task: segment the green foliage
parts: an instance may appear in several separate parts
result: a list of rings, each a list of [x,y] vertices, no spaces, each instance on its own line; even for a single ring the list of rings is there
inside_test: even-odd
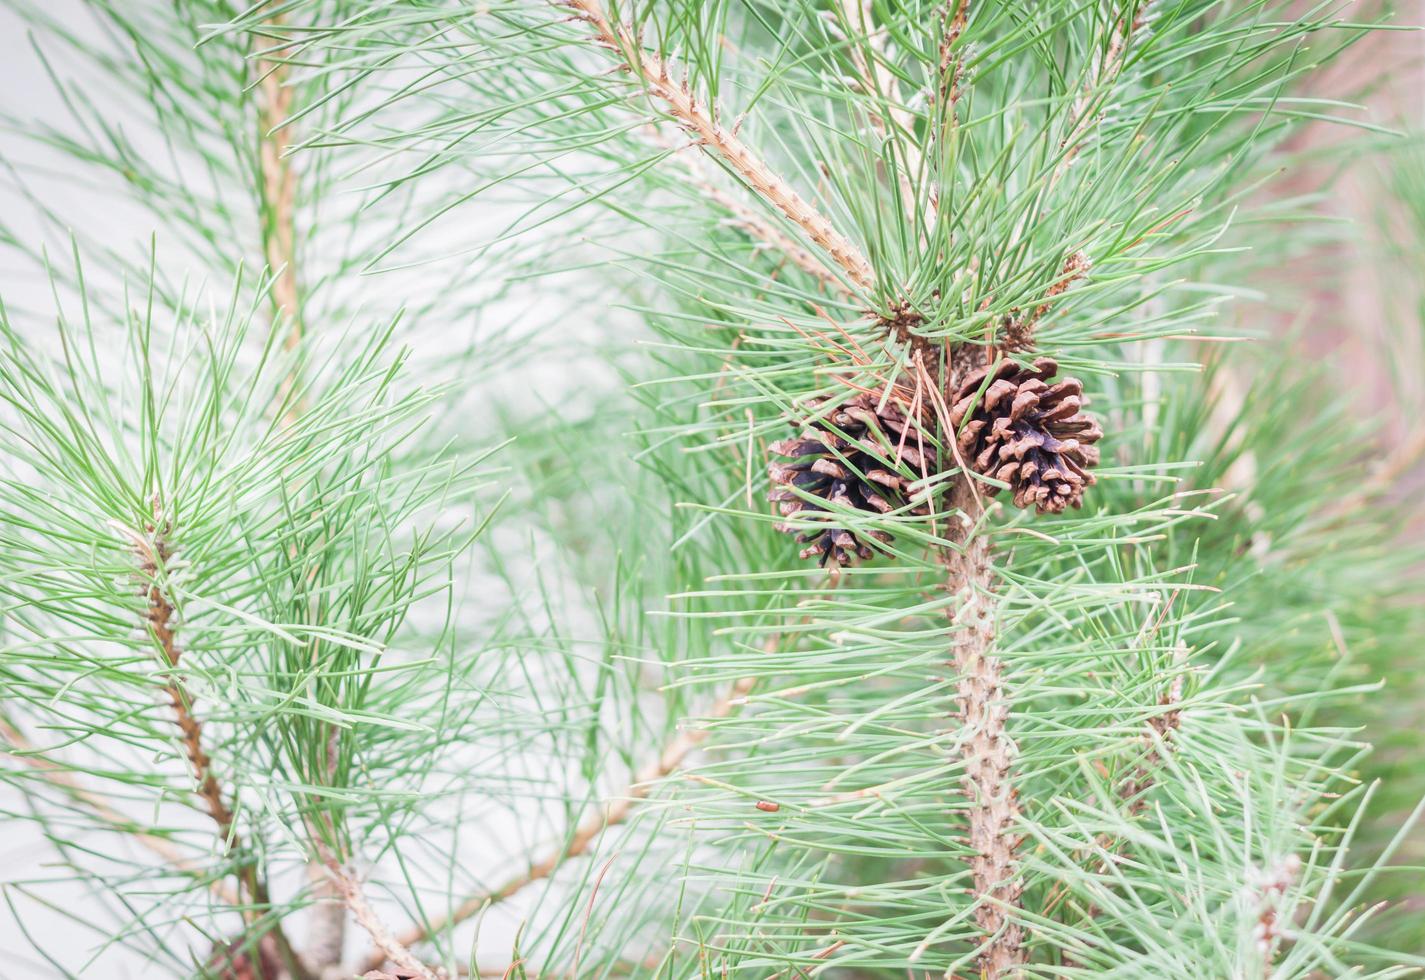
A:
[[[239,276],[226,310],[213,315],[162,270],[143,301],[57,273],[58,294],[97,295],[49,358],[34,323],[7,326],[3,378],[11,475],[3,490],[6,718],[127,799],[195,804],[156,691],[175,669],[194,694],[267,876],[330,852],[371,865],[371,891],[424,928],[412,948],[434,963],[575,976],[971,976],[985,948],[983,909],[994,903],[1024,932],[1024,976],[1402,976],[1425,959],[1372,938],[1377,877],[1353,845],[1376,788],[1358,777],[1371,758],[1355,725],[1413,612],[1414,554],[1397,547],[1387,511],[1355,491],[1374,438],[1278,340],[1251,352],[1231,312],[1253,269],[1294,249],[1271,208],[1246,216],[1302,122],[1330,118],[1372,128],[1351,105],[1300,96],[1299,84],[1365,31],[1327,4],[1305,11],[1272,2],[971,3],[348,3],[297,0],[240,10],[214,3],[193,14],[95,4],[125,45],[103,59],[63,25],[36,15],[50,37],[139,89],[182,167],[162,175],[110,127],[33,130],[42,142],[121,180],[213,273],[265,261],[275,211],[260,162],[262,71],[282,73],[297,181],[302,341],[284,352],[271,281]],[[832,511],[858,537],[889,536],[882,556],[832,575],[800,558],[766,506],[766,446],[807,418],[809,401],[905,383],[933,404],[961,355],[1020,335],[1082,379],[1108,436],[1082,512],[1036,516],[954,460],[944,426],[924,434],[943,466],[920,477],[929,510]],[[212,827],[174,829],[201,872],[169,884],[118,938],[179,973],[190,960],[170,896],[184,890],[192,907],[243,853],[212,855]],[[990,843],[978,833],[977,757],[987,737],[1008,746],[1014,821]],[[440,919],[552,854],[502,936]],[[989,624],[1004,713],[970,723],[960,653]],[[177,608],[181,663],[157,658],[136,563],[172,540],[150,583]],[[19,756],[6,773],[43,819],[95,817]],[[990,846],[1010,853],[1015,896],[988,895],[974,858]],[[68,861],[132,902],[127,875],[96,870],[57,832]],[[509,498],[474,470],[503,439]],[[983,581],[957,580],[958,563],[987,545],[994,562]],[[131,256],[98,246],[111,280],[133,277]],[[284,886],[268,918],[286,919],[309,895]]]

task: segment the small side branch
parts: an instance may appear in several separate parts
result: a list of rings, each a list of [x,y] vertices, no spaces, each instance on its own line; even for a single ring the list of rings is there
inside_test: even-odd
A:
[[[257,100],[262,239],[266,263],[275,277],[272,288],[272,299],[277,311],[274,321],[286,316],[289,329],[283,341],[285,349],[292,350],[302,340],[304,328],[301,312],[295,255],[295,229],[296,175],[288,155],[291,144],[290,131],[286,124],[292,108],[292,89],[287,85],[288,67],[285,63],[257,52],[255,68],[258,75]],[[282,22],[280,14],[268,20],[268,26],[280,27]]]
[[[638,771],[620,796],[605,806],[588,814],[576,825],[565,846],[494,889],[469,897],[447,916],[436,918],[428,924],[414,924],[395,939],[401,946],[409,948],[474,916],[488,905],[507,900],[531,884],[548,879],[565,861],[585,854],[604,831],[627,820],[638,802],[645,800],[656,784],[682,766],[690,754],[707,739],[708,729],[681,732],[667,744],[657,758]],[[727,717],[750,692],[754,682],[750,677],[737,681],[726,696],[716,703],[706,715],[714,719]],[[365,970],[379,969],[387,958],[379,946],[361,967]]]
[[[1280,948],[1289,937],[1281,916],[1284,897],[1294,884],[1300,872],[1301,860],[1296,854],[1290,854],[1269,868],[1254,870],[1243,890],[1243,900],[1247,907],[1249,919],[1253,921],[1251,937],[1261,963],[1259,976],[1264,980],[1270,980]]]
[[[1061,268],[1059,277],[1047,290],[1042,301],[1026,314],[1018,310],[1012,311],[1004,320],[1001,345],[1007,351],[1023,351],[1032,350],[1035,344],[1035,334],[1040,320],[1051,308],[1056,300],[1087,275],[1092,265],[1083,251],[1076,251],[1067,257]]]
[[[439,974],[429,968],[414,956],[407,947],[392,935],[368,902],[359,881],[349,873],[333,855],[326,855],[325,869],[345,905],[355,920],[368,934],[379,952],[380,962],[369,968],[375,970],[388,961],[395,965],[404,975],[421,980],[438,980]]]
[[[23,734],[8,723],[0,719],[0,734],[15,752],[15,757],[41,774],[47,780],[77,800],[113,830],[127,835],[169,865],[187,875],[197,878],[207,877],[207,871],[187,858],[167,839],[137,830],[135,821],[123,815],[98,794],[82,786],[72,773],[60,765],[34,752],[35,748]],[[208,885],[213,894],[227,905],[237,907],[242,904],[242,898],[223,881],[214,880]]]
[[[1096,55],[1085,84],[1076,96],[1070,115],[1069,129],[1062,143],[1065,151],[1054,172],[1051,183],[1056,182],[1078,154],[1083,140],[1095,126],[1100,114],[1092,112],[1095,97],[1099,88],[1114,81],[1123,69],[1129,40],[1147,24],[1151,0],[1140,0],[1135,10],[1120,17],[1115,24],[1107,48]]]
[[[272,329],[279,329],[285,321],[287,329],[282,341],[285,350],[296,350],[306,331],[298,279],[295,210],[298,178],[289,154],[292,142],[292,127],[288,121],[293,109],[293,89],[289,84],[289,65],[272,54],[273,48],[262,48],[263,36],[257,35],[253,61],[258,80],[256,89],[262,237],[265,261],[275,277],[272,287],[273,314]],[[314,969],[321,971],[340,962],[345,942],[346,912],[322,866],[313,862],[307,870],[314,900],[310,908],[310,924],[305,952]],[[289,428],[306,407],[301,399],[289,405],[281,422]],[[285,24],[281,12],[269,17],[264,25],[276,35]],[[296,367],[283,382],[284,397],[300,382]],[[330,757],[339,732],[333,727],[328,735]]]
[[[1157,738],[1145,736],[1149,749],[1117,788],[1117,797],[1124,802],[1128,818],[1139,816],[1147,806],[1147,794],[1156,782],[1158,771],[1164,763],[1159,749],[1170,741],[1182,724],[1183,674],[1177,673],[1159,699],[1160,712],[1148,719],[1147,724]],[[1110,834],[1099,834],[1093,843],[1099,851],[1112,853],[1120,843]],[[1067,889],[1061,888],[1046,901],[1045,914],[1052,913],[1067,894]],[[1090,904],[1085,912],[1089,919],[1097,918],[1103,910],[1096,904]],[[1105,858],[1098,863],[1095,874],[1102,875],[1108,872],[1111,858]],[[1065,966],[1077,965],[1073,955],[1065,954],[1062,961]],[[1177,657],[1180,665],[1188,655],[1186,648],[1180,648]],[[1086,862],[1088,854],[1080,853],[1079,859]]]
[[[788,261],[819,281],[825,289],[846,295],[847,291],[842,280],[812,253],[793,240],[759,213],[723,190],[701,164],[698,158],[658,140],[659,144],[675,151],[670,158],[686,169],[692,185],[707,198],[730,213],[736,225],[756,242],[780,252]]]
[[[1148,725],[1156,736],[1156,740],[1151,742],[1147,753],[1135,767],[1132,773],[1119,788],[1119,796],[1127,802],[1129,815],[1138,815],[1146,806],[1146,793],[1155,783],[1158,771],[1163,762],[1158,746],[1168,743],[1181,725],[1182,713],[1183,674],[1178,673],[1158,701],[1162,711],[1148,720]],[[1179,660],[1185,660],[1187,655],[1186,649],[1180,649]]]
[[[807,234],[808,238],[827,253],[857,287],[870,287],[874,282],[874,273],[862,252],[776,173],[731,131],[718,122],[715,108],[699,106],[687,84],[673,81],[668,66],[658,55],[643,50],[629,27],[610,21],[599,0],[550,0],[573,11],[575,18],[590,26],[595,41],[621,58],[624,67],[640,76],[646,92],[664,107],[669,116],[711,153],[722,159],[750,188]]]

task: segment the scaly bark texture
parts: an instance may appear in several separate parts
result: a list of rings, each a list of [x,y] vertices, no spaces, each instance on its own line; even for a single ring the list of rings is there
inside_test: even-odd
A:
[[[241,849],[243,843],[234,828],[234,815],[224,801],[221,787],[213,771],[211,760],[203,748],[201,725],[192,713],[193,699],[176,674],[169,671],[164,690],[172,706],[181,735],[185,753],[197,782],[198,792],[228,849],[235,851]],[[177,669],[182,655],[173,631],[174,608],[160,586],[159,575],[171,556],[170,547],[160,531],[152,543],[141,541],[136,546],[141,571],[147,582],[144,593],[147,604],[146,623],[169,667]],[[254,891],[249,881],[244,878],[250,894]]]
[[[993,653],[997,630],[990,543],[969,527],[960,550],[944,550],[948,589],[958,597],[952,612],[952,662],[958,677],[955,702],[965,732],[962,789],[969,804],[966,815],[976,922],[984,936],[979,953],[980,975],[987,980],[1016,975],[1027,960],[1023,928],[1015,918],[1024,886],[1016,879],[1017,851],[1022,839],[1016,828],[1021,813],[1011,771],[1018,749],[1007,728],[1011,705],[1004,686],[1002,662]],[[962,478],[952,492],[951,504],[973,525],[984,513],[983,500],[970,478]],[[961,347],[952,359],[952,380],[960,380],[983,361],[977,348]]]
[[[969,801],[969,835],[976,852],[972,865],[977,924],[985,934],[980,956],[982,974],[989,979],[1013,974],[1026,962],[1022,928],[1012,917],[1023,887],[1014,879],[1019,838],[1013,829],[1020,813],[1009,770],[1017,750],[1007,731],[1009,704],[1004,691],[1001,662],[991,654],[995,632],[988,542],[970,537],[961,551],[946,550],[947,589],[958,595],[953,663],[960,680],[955,701],[971,736],[965,744],[966,770],[962,784]],[[595,42],[614,53],[625,69],[641,77],[642,90],[709,153],[721,159],[756,194],[798,227],[835,262],[855,287],[868,288],[875,284],[874,272],[862,252],[718,120],[716,106],[700,106],[687,86],[672,79],[665,61],[643,49],[627,26],[611,21],[599,0],[551,0],[588,26]],[[967,19],[968,3],[955,2],[944,15],[940,96],[950,112],[959,93],[960,66],[954,50]],[[983,501],[971,479],[960,480],[953,502],[972,524],[983,514]],[[983,361],[983,349],[964,344],[952,357],[951,386]],[[504,889],[471,900],[457,910],[455,920],[502,895]],[[888,332],[924,353],[925,342],[888,326]],[[864,21],[864,12],[850,5],[851,14]],[[530,875],[550,872],[537,865]]]
[[[389,930],[368,903],[359,882],[341,866],[334,856],[327,854],[325,864],[335,889],[357,922],[368,934],[379,951],[382,962],[389,961],[399,969],[400,975],[421,980],[436,980],[444,975],[444,971],[433,971],[418,960],[404,944],[390,934]]]
[[[148,536],[128,532],[144,583],[145,615],[146,625],[169,669],[164,687],[182,737],[184,751],[197,784],[197,791],[216,827],[227,853],[235,853],[243,850],[243,840],[236,830],[234,814],[226,803],[210,758],[203,746],[203,727],[193,711],[194,700],[176,672],[183,655],[174,632],[175,608],[162,586],[162,578],[172,553],[161,505],[154,500],[154,521],[147,528]],[[266,886],[252,862],[244,861],[237,870],[237,877],[250,905],[244,909],[244,917],[250,924],[257,921],[270,901]],[[295,980],[308,980],[309,975],[297,957],[280,926],[274,924],[270,930],[285,966]]]
[[[129,532],[140,571],[145,580],[146,624],[169,668],[165,689],[181,733],[185,753],[197,783],[197,789],[228,853],[241,852],[244,843],[235,827],[235,816],[223,798],[223,791],[210,759],[203,746],[203,728],[193,711],[194,699],[176,673],[183,653],[174,634],[174,607],[161,585],[162,576],[172,553],[159,503],[154,501],[155,522],[148,527],[149,537]],[[266,886],[253,863],[244,861],[237,870],[238,879],[250,904],[243,912],[249,924],[257,921],[270,901]],[[296,955],[280,926],[275,924],[269,928],[288,973],[296,980],[310,980],[309,974]]]
[[[710,200],[715,202],[731,214],[736,225],[760,245],[777,251],[788,261],[816,279],[828,290],[837,292],[842,282],[820,259],[794,241],[760,213],[738,200],[721,188],[703,166],[699,157],[690,154],[655,135],[654,140],[661,146],[674,151],[670,158],[686,169],[691,183]]]

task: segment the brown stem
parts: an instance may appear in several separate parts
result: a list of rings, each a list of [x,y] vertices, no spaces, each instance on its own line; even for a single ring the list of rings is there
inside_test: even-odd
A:
[[[287,85],[288,67],[284,62],[263,56],[260,48],[253,62],[258,76],[257,102],[262,233],[264,256],[268,267],[274,276],[271,294],[275,309],[274,325],[285,315],[290,328],[283,342],[285,349],[293,350],[302,339],[303,330],[295,255],[295,225],[296,175],[288,155],[291,144],[290,130],[286,123],[292,107],[293,90]],[[270,27],[281,27],[281,15],[275,15],[267,22]]]
[[[396,941],[405,947],[411,947],[475,915],[488,905],[509,899],[530,884],[549,878],[564,861],[584,854],[604,831],[627,820],[637,803],[647,797],[657,782],[681,767],[691,753],[707,739],[709,732],[705,727],[682,732],[666,745],[658,757],[636,773],[617,799],[587,814],[575,827],[566,845],[494,889],[469,897],[447,916],[437,918],[426,924],[414,924],[398,936]],[[752,688],[753,679],[745,678],[737,681],[726,696],[716,703],[706,715],[714,719],[726,717],[739,705]],[[379,969],[386,958],[378,948],[362,965],[363,970]]]
[[[392,936],[388,929],[368,903],[360,884],[333,855],[327,854],[325,858],[325,870],[333,882],[335,890],[360,926],[366,931],[379,952],[372,956],[381,958],[370,970],[378,969],[382,963],[389,961],[401,970],[403,974],[423,980],[437,980],[437,973],[418,960],[400,940]]]
[[[257,95],[260,183],[262,205],[262,235],[265,261],[275,277],[272,285],[273,329],[277,329],[285,316],[289,327],[283,339],[284,350],[296,350],[305,333],[295,249],[295,204],[298,178],[288,155],[291,145],[291,126],[287,123],[293,107],[293,89],[287,84],[290,66],[275,57],[265,56],[260,46],[253,61],[258,78]],[[309,910],[311,919],[306,954],[316,971],[340,962],[345,940],[346,914],[332,880],[320,862],[309,862],[308,875],[314,901]],[[282,420],[285,426],[291,426],[306,407],[300,400],[289,407]],[[275,14],[265,22],[269,28],[280,29],[283,24],[282,14]],[[299,382],[295,373],[284,381],[284,396]],[[334,727],[327,736],[330,742],[339,736]],[[334,757],[328,765],[328,776],[334,768]]]
[[[1018,749],[1007,728],[1010,706],[1004,687],[1003,664],[992,652],[996,638],[995,604],[989,542],[973,530],[984,514],[983,500],[969,477],[962,477],[952,492],[951,503],[971,525],[958,550],[947,548],[942,551],[948,590],[959,598],[950,615],[953,627],[953,663],[958,679],[955,703],[966,735],[963,743],[964,773],[960,783],[969,803],[967,821],[976,922],[983,936],[979,952],[980,976],[986,980],[1016,975],[1027,960],[1023,929],[1015,918],[1024,886],[1015,878],[1020,837],[1016,830],[1020,811],[1011,771]],[[952,359],[953,380],[957,382],[980,362],[982,349],[962,345]]]
[[[967,22],[969,11],[969,0],[955,0],[946,6],[938,59],[936,98],[945,104],[947,114],[952,111],[960,96],[963,71],[963,59],[957,56],[954,50]],[[953,117],[946,116],[945,123],[953,123]]]
[[[697,139],[706,151],[717,155],[759,195],[801,229],[843,269],[856,286],[867,287],[874,283],[874,273],[862,252],[778,175],[731,131],[718,122],[715,107],[700,107],[686,83],[677,83],[670,77],[668,64],[657,55],[643,50],[627,25],[610,22],[599,0],[550,0],[573,10],[576,18],[590,26],[596,41],[619,56],[625,68],[639,75],[646,90],[682,128]]]
[[[146,624],[168,668],[164,687],[181,733],[185,753],[197,784],[197,788],[227,853],[235,854],[243,851],[244,843],[236,828],[234,814],[223,799],[223,792],[203,743],[203,727],[192,710],[195,701],[177,673],[182,653],[173,630],[174,607],[159,583],[171,554],[159,503],[154,500],[155,522],[148,527],[150,538],[128,531],[145,585],[143,593],[147,606],[145,614]],[[263,908],[270,905],[270,897],[255,865],[244,859],[235,873],[250,902],[243,916],[251,924],[259,918]],[[285,966],[297,980],[308,980],[308,975],[279,924],[274,922],[270,928]]]

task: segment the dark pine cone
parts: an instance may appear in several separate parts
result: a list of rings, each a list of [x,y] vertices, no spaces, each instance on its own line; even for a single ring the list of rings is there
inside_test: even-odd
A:
[[[791,461],[769,461],[768,470],[773,488],[768,499],[777,503],[782,516],[789,517],[831,510],[797,494],[792,488],[847,508],[880,515],[909,504],[909,479],[896,471],[895,460],[912,473],[928,476],[936,471],[933,446],[924,444],[924,426],[909,423],[909,403],[898,388],[883,400],[882,393],[861,393],[828,410],[826,399],[809,402],[809,416],[819,416],[808,420],[800,437],[773,443],[768,450]],[[879,530],[848,529],[831,518],[808,530],[787,524],[776,524],[777,530],[798,535],[797,540],[809,546],[800,552],[802,559],[820,555],[820,564],[835,567],[874,556],[873,545],[890,541],[892,536]],[[928,513],[928,506],[922,502],[908,512],[915,514]]]
[[[1013,502],[1020,507],[1035,506],[1039,512],[1061,513],[1067,506],[1080,507],[1085,488],[1096,481],[1088,468],[1098,464],[1101,455],[1094,444],[1103,434],[1098,423],[1080,411],[1085,402],[1080,381],[1071,377],[1054,384],[1047,383],[1059,370],[1055,360],[1039,357],[1029,369],[1008,361],[972,372],[957,389],[950,417],[959,435],[957,445],[966,463],[976,472],[1008,484],[1014,493]]]

